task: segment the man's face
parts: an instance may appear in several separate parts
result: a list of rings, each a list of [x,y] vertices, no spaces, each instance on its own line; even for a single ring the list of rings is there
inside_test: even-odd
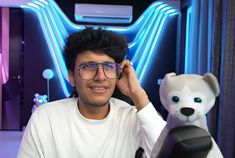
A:
[[[79,75],[79,70],[76,69],[82,64],[90,62],[95,63],[106,63],[104,62],[114,63],[114,59],[105,54],[101,53],[96,53],[92,51],[85,51],[77,56],[75,64],[74,74],[70,70],[69,75],[70,82],[72,86],[76,86],[76,89],[78,93],[79,99],[79,103],[81,102],[82,104],[95,107],[100,107],[106,105],[109,101],[109,100],[113,93],[116,85],[116,79],[108,79],[105,75],[101,67],[98,70],[98,72],[96,76],[92,79],[86,80],[82,79]]]

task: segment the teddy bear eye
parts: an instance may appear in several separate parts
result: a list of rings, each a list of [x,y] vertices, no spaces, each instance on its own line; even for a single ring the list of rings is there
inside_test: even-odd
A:
[[[172,99],[173,102],[178,103],[180,100],[178,96],[173,96]]]
[[[195,97],[194,100],[194,102],[199,103],[203,102],[202,101],[202,99],[198,97]]]

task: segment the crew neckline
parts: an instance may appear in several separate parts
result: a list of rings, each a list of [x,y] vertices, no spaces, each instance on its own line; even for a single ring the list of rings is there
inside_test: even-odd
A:
[[[91,119],[87,118],[81,114],[79,109],[77,105],[78,98],[74,99],[73,99],[71,103],[72,110],[75,115],[75,117],[78,117],[79,119],[91,124],[100,124],[107,121],[111,116],[113,112],[113,104],[110,99],[109,101],[109,105],[110,107],[108,115],[104,118],[99,120],[95,119]]]

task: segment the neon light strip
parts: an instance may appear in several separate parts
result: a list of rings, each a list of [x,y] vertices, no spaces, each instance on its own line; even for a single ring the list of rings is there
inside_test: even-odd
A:
[[[155,38],[151,41],[153,41],[151,45],[150,44],[150,48],[149,53],[145,62],[145,64],[143,64],[143,67],[141,72],[139,76],[140,83],[141,82],[143,82],[144,76],[146,72],[146,69],[150,67],[149,65],[151,64],[151,60],[150,62],[151,58],[153,61],[153,53],[156,53],[157,47],[158,45],[157,40],[159,40],[160,33],[163,32],[162,29],[164,25],[166,20],[167,20],[168,16],[172,14],[169,13],[173,10],[170,10],[166,12],[161,20],[158,30],[156,32]]]
[[[152,42],[155,36],[155,34],[158,28],[164,12],[163,13],[165,7],[168,5],[164,4],[160,6],[155,10],[156,13],[151,21],[151,22],[146,29],[147,29],[142,41],[139,45],[140,45],[139,49],[136,50],[136,55],[141,54],[138,56],[139,62],[137,59],[138,65],[136,69],[136,73],[138,77],[140,77],[140,74],[143,73],[143,66],[146,62],[146,59],[150,52],[149,53],[149,49],[152,44]],[[134,59],[133,61],[133,59],[132,58],[132,62],[136,62],[135,61],[136,56],[134,56]],[[141,83],[141,79],[139,78],[140,80]]]
[[[39,5],[44,8],[44,7],[43,3],[42,3],[38,1],[33,2],[36,3],[38,5]]]
[[[61,33],[61,35],[63,39],[63,42],[65,38],[68,37],[69,33],[68,35],[68,32],[65,27],[67,25],[64,25],[60,19],[61,19],[59,15],[56,13],[56,9],[55,9],[54,5],[50,5],[49,8],[50,6],[49,10],[51,10],[53,16],[56,20],[56,23]]]
[[[189,59],[191,62],[189,51],[189,46],[190,48],[189,43],[190,43],[189,39],[189,36],[191,31],[190,27],[191,29],[190,25],[191,21],[192,7],[189,7],[187,11],[187,15],[186,26],[186,31],[185,46],[185,62],[184,73],[190,73],[191,69],[191,65],[190,67],[189,62],[190,64]]]
[[[48,4],[46,0],[38,0],[41,1],[43,4],[44,2],[47,6]],[[37,0],[32,0],[35,1]],[[47,0],[49,1],[51,0]]]
[[[149,40],[149,37],[152,33],[151,28],[154,24],[155,21],[160,14],[161,9],[166,5],[164,4],[162,5],[157,7],[154,12],[156,13],[154,14],[153,14],[152,18],[149,22],[145,28],[145,32],[140,39],[141,41],[138,42],[138,48],[136,49],[136,53],[135,53],[133,58],[131,60],[133,63],[137,63],[135,64],[133,65],[138,68],[136,68],[137,77],[138,76],[139,76],[141,69],[141,67],[144,61],[142,59],[142,62],[138,61],[140,60],[146,56],[147,55],[144,51]],[[136,64],[137,64],[139,65],[137,66]]]
[[[66,37],[62,37],[62,33],[59,30],[59,28],[56,21],[55,20],[59,21],[57,19],[53,18],[53,16],[49,8],[48,7],[47,5],[45,10],[47,14],[45,15],[48,15],[49,13],[48,20],[50,21],[49,26],[55,29],[51,29],[51,33],[55,38],[51,40],[55,41],[55,43],[57,50],[55,51],[56,57],[60,66],[60,69],[63,70],[62,73],[65,79],[68,81],[67,75],[68,75],[67,69],[62,55],[62,51],[65,44],[64,40],[65,38]]]
[[[63,12],[60,8],[55,2],[51,0],[50,3],[51,6],[52,4],[53,8],[55,8],[57,14],[59,15],[60,19],[65,26],[67,30],[68,29],[70,31],[77,31],[85,28],[85,26],[81,25],[77,25],[71,22]]]
[[[152,22],[154,18],[155,20],[156,12],[156,8],[158,9],[161,8],[161,7],[163,3],[159,3],[161,2],[157,3],[156,2],[156,7],[152,9],[150,13],[150,11],[148,12],[149,14],[146,19],[145,22],[144,22],[141,24],[142,26],[139,30],[133,42],[129,43],[129,45],[130,51],[132,47],[140,42],[141,39],[144,39],[144,35],[146,34],[147,29],[149,25],[150,22],[151,24],[151,20]],[[136,58],[139,55],[135,55]],[[131,59],[134,60],[136,59]]]

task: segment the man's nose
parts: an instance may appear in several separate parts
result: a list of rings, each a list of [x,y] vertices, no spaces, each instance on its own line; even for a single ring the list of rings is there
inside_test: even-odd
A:
[[[102,67],[98,67],[96,75],[94,79],[95,80],[106,80],[107,78],[105,75],[103,70]]]

